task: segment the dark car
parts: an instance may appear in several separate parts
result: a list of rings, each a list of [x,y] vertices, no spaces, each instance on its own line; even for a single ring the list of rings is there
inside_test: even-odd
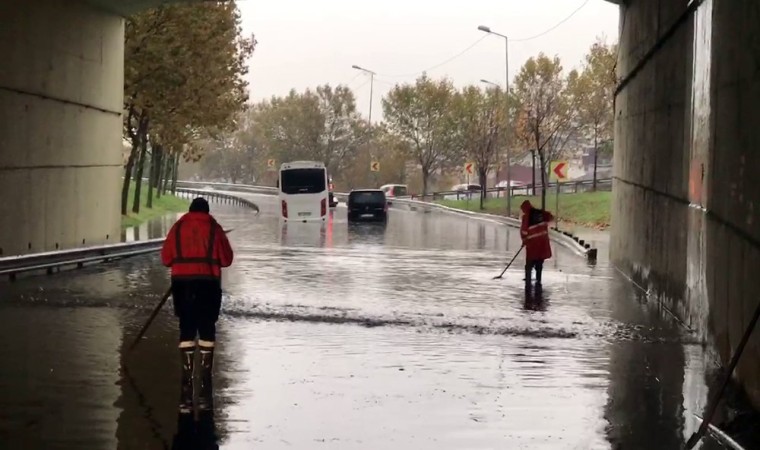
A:
[[[365,189],[361,190],[354,190],[350,192],[347,203],[349,221],[372,220],[387,221],[387,216],[388,206],[386,196],[382,190],[376,189]]]

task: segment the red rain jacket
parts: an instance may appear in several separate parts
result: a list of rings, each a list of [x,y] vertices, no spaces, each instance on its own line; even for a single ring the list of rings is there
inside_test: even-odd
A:
[[[548,223],[555,219],[551,213],[538,209],[533,208],[529,201],[526,200],[521,206],[523,213],[521,228],[520,227],[522,241],[526,248],[526,260],[530,261],[543,260],[551,258],[552,254],[549,236],[549,230]]]
[[[223,229],[210,214],[199,212],[189,212],[182,216],[172,227],[167,236],[161,252],[162,263],[171,269],[171,278],[194,279],[219,279],[221,275],[221,268],[230,266],[233,260],[233,251]]]

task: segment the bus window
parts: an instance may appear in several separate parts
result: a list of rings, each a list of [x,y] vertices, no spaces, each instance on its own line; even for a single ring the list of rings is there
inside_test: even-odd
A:
[[[320,168],[302,168],[297,169],[289,169],[281,171],[281,191],[286,194],[313,194],[322,192],[326,190],[325,170]]]

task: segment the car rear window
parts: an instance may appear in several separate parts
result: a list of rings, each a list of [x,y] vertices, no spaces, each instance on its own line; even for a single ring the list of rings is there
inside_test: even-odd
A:
[[[380,203],[386,200],[383,192],[354,192],[350,194],[350,200],[357,204],[376,203]]]
[[[398,196],[406,196],[407,194],[407,188],[404,186],[395,186],[393,189],[393,195]]]

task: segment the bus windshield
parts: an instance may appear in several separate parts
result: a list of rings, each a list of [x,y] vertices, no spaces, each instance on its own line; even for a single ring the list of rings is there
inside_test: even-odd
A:
[[[286,194],[313,194],[325,191],[326,187],[326,180],[325,169],[319,168],[306,168],[302,169],[289,169],[281,171],[281,180],[280,190]]]

